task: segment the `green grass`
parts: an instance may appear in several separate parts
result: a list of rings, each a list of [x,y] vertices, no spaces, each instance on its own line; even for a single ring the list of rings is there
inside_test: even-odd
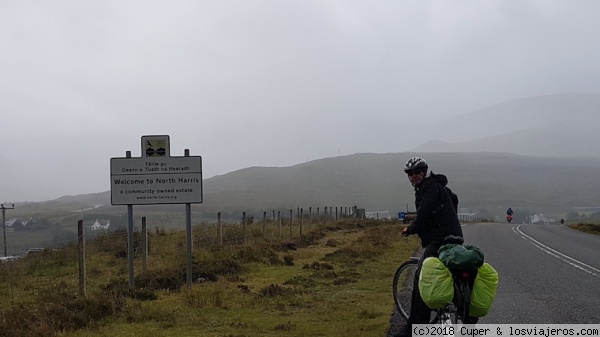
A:
[[[596,235],[600,235],[600,224],[586,223],[579,223],[577,224],[572,224],[567,226],[570,227],[570,228],[587,233]]]
[[[0,265],[0,336],[54,336],[75,337],[110,336],[225,336],[229,337],[274,336],[386,336],[393,307],[391,284],[394,271],[418,245],[417,239],[400,238],[401,224],[383,221],[347,219],[334,224],[314,225],[308,234],[277,240],[266,240],[255,230],[249,244],[227,242],[223,247],[215,246],[214,233],[209,233],[207,227],[194,227],[194,279],[203,278],[204,282],[194,284],[188,288],[185,283],[185,232],[151,233],[148,273],[142,276],[139,256],[136,256],[136,288],[128,289],[126,259],[114,258],[116,242],[123,239],[122,233],[109,234],[87,243],[87,296],[78,296],[76,247],[71,247]],[[238,241],[240,233],[231,233]]]

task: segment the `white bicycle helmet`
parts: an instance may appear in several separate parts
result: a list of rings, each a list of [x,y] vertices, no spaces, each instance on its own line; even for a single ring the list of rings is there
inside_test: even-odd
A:
[[[428,169],[428,165],[425,160],[419,157],[414,157],[410,159],[409,159],[404,166],[404,171],[406,172],[414,170],[421,170],[425,171]]]

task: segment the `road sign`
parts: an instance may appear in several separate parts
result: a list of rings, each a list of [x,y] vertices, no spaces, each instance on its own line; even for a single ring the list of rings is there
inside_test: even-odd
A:
[[[170,157],[169,136],[142,136],[142,157],[133,158],[129,157],[111,158],[110,164],[111,168],[111,205],[175,204],[202,203],[202,161],[200,156]]]
[[[415,220],[417,212],[398,212],[398,219],[403,221],[403,223],[407,223],[409,221]]]

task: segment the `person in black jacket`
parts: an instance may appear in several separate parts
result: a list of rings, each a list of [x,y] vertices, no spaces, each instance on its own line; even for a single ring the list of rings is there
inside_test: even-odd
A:
[[[419,276],[422,262],[428,257],[439,257],[438,251],[446,237],[451,235],[463,238],[463,234],[457,214],[458,198],[447,186],[448,181],[445,175],[431,173],[427,176],[428,166],[425,160],[419,157],[415,157],[408,160],[404,166],[404,170],[415,191],[415,205],[417,213],[416,218],[413,223],[402,231],[403,236],[414,234],[419,236],[424,252],[416,272]],[[432,310],[423,302],[418,289],[418,278],[416,276],[411,301],[411,311],[407,326],[397,336],[410,336],[412,324],[428,324]]]
[[[511,207],[509,207],[506,212],[506,218],[508,223],[510,223],[512,220],[513,211]]]

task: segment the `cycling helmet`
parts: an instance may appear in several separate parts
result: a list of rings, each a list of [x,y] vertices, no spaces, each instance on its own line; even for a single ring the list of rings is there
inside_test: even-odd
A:
[[[425,160],[419,157],[414,157],[410,159],[409,159],[404,166],[404,171],[406,172],[414,170],[421,170],[425,171],[428,169],[428,165]]]

